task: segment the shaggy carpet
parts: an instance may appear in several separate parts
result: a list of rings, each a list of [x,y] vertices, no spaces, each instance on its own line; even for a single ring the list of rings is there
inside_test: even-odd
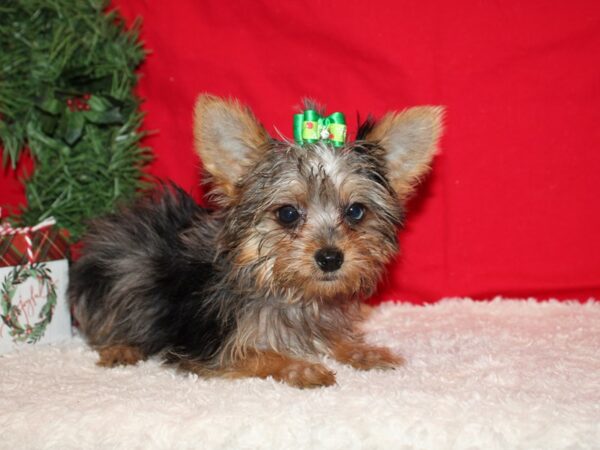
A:
[[[497,299],[490,302],[447,300],[425,307],[391,303],[375,309],[366,327],[371,342],[387,345],[407,359],[406,365],[394,371],[359,372],[329,360],[325,361],[337,372],[337,386],[313,390],[297,390],[270,380],[206,380],[178,373],[152,360],[133,367],[106,369],[95,366],[96,355],[77,339],[61,345],[28,347],[0,357],[0,448],[47,448],[66,449],[113,448],[352,449],[453,449],[474,448],[497,449],[600,449],[600,303],[514,301]]]

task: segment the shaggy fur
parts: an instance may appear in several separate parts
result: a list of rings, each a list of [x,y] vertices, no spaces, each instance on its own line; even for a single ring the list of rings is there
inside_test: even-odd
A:
[[[72,269],[69,296],[75,316],[90,344],[101,352],[101,365],[130,364],[156,353],[180,367],[205,376],[270,377],[302,388],[334,384],[334,374],[315,360],[317,355],[326,354],[360,369],[392,368],[402,361],[386,349],[367,345],[355,325],[361,318],[360,301],[373,292],[385,266],[397,252],[396,230],[403,218],[403,201],[426,170],[435,151],[441,127],[441,108],[421,107],[386,115],[381,121],[360,127],[361,138],[340,150],[324,143],[302,146],[271,139],[250,111],[236,102],[201,95],[196,106],[196,144],[211,186],[210,196],[220,207],[215,213],[199,207],[179,187],[167,187],[130,208],[94,222],[85,240],[85,253]]]

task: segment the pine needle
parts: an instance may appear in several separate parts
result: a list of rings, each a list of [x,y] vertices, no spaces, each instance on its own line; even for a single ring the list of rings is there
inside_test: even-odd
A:
[[[144,134],[139,131],[143,117],[139,110],[139,99],[132,93],[138,77],[134,71],[145,58],[145,51],[139,41],[139,21],[127,30],[121,17],[114,10],[107,13],[108,0],[14,0],[0,4],[0,138],[3,164],[16,167],[23,152],[28,148],[35,161],[34,173],[24,180],[27,202],[16,221],[23,225],[33,225],[49,216],[54,216],[58,224],[70,231],[72,240],[76,241],[84,231],[86,219],[114,210],[116,204],[130,200],[149,185],[142,168],[151,160],[150,150],[139,145]]]

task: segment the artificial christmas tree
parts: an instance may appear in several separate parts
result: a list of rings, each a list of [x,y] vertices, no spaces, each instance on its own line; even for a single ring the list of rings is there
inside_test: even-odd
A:
[[[27,201],[19,216],[12,219],[21,225],[34,225],[49,217],[54,217],[58,225],[68,229],[72,240],[77,240],[83,231],[86,219],[112,210],[117,202],[132,199],[145,185],[142,169],[149,159],[149,152],[138,144],[143,135],[139,130],[143,116],[139,111],[139,101],[132,91],[137,79],[135,70],[146,55],[138,39],[138,23],[127,30],[116,10],[106,12],[107,2],[102,0],[70,1],[19,0],[0,4],[0,135],[3,163],[16,166],[26,148],[30,151],[35,166],[32,174],[24,179]]]

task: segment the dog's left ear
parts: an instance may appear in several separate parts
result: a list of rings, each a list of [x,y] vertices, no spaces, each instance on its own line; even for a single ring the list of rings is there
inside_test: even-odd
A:
[[[385,155],[385,161],[388,171],[388,177],[400,200],[404,201],[412,192],[419,179],[427,173],[432,159],[437,150],[439,140],[442,130],[442,122],[445,108],[437,106],[421,106],[407,109],[399,113],[393,112],[387,114],[373,126],[372,130],[368,132],[364,138],[368,141],[374,142],[384,149]]]
[[[194,116],[194,132],[196,152],[199,154],[215,193],[225,202],[235,197],[237,182],[245,172],[263,153],[270,138],[267,132],[249,109],[235,100],[227,100],[204,94],[198,97],[195,107]]]

